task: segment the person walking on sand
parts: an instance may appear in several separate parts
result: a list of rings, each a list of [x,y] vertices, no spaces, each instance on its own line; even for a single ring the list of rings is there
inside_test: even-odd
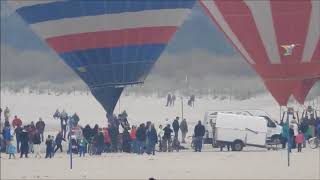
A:
[[[55,154],[59,148],[61,153],[62,151],[63,153],[62,142],[62,141],[66,141],[62,134],[61,130],[57,135],[55,139],[55,143],[56,147],[54,151]]]
[[[171,105],[171,100],[172,102],[171,95],[172,94],[168,94],[167,99],[166,107],[169,107],[167,106]]]

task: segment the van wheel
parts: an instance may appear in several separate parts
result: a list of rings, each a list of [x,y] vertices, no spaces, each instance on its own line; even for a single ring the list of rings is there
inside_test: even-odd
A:
[[[243,145],[242,141],[237,140],[233,143],[232,148],[232,150],[235,151],[242,151],[244,145]]]
[[[271,137],[271,142],[276,145],[281,144],[281,137],[279,135],[275,135]]]

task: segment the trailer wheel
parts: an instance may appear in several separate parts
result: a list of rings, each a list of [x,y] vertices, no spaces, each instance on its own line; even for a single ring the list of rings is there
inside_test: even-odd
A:
[[[244,146],[242,141],[238,140],[237,140],[233,142],[232,146],[232,150],[235,151],[242,151],[243,147]]]

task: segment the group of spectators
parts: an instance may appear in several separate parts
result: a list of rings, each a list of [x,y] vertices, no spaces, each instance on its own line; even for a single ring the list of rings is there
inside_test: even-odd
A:
[[[16,114],[10,124],[10,111],[7,106],[4,111],[4,124],[0,119],[0,132],[3,136],[0,136],[0,151],[7,151],[8,153],[13,155],[17,152],[20,153],[20,157],[23,158],[23,154],[26,158],[30,152],[34,153],[40,156],[40,145],[42,141],[43,143],[44,138],[43,136],[45,128],[45,122],[40,117],[35,125],[33,121],[29,124],[23,124],[22,120],[21,120]],[[16,141],[16,145],[13,144],[14,136]],[[0,109],[0,116],[1,118],[2,109]]]
[[[295,117],[293,117],[293,120],[289,122],[281,122],[280,125],[282,125],[282,134],[281,132],[282,137],[281,141],[282,145],[282,148],[286,148],[286,144],[289,144],[288,145],[289,150],[298,148],[297,149],[298,152],[300,152],[303,150],[301,149],[306,147],[306,142],[311,138],[316,137],[320,138],[320,117],[317,116],[313,114],[309,115],[311,116],[304,116],[301,122],[297,122]]]
[[[63,153],[63,141],[68,142],[71,144],[67,149],[67,153],[76,153],[83,157],[87,152],[91,155],[101,155],[102,153],[121,152],[155,155],[155,151],[162,152],[167,152],[178,151],[185,148],[181,144],[186,143],[186,138],[188,131],[188,125],[186,119],[180,120],[179,116],[174,119],[172,124],[168,123],[164,126],[160,125],[157,127],[150,121],[142,123],[138,126],[130,125],[127,118],[128,116],[125,111],[117,116],[113,116],[109,118],[107,127],[100,127],[96,124],[93,128],[88,124],[83,127],[79,124],[80,118],[76,113],[69,117],[65,109],[61,112],[57,109],[52,118],[60,120],[60,130],[56,136],[49,135],[44,139],[45,124],[41,117],[36,123],[26,124],[16,115],[10,123],[10,111],[7,107],[4,112],[5,119],[3,125],[1,123],[1,151],[10,154],[10,157],[16,153],[20,153],[20,158],[24,157],[28,158],[30,153],[33,153],[35,158],[41,158],[41,146],[45,145],[46,154],[44,158],[52,158],[58,150]],[[194,136],[195,151],[201,151],[202,145],[202,138],[204,134],[204,127],[199,120],[199,124],[195,127]],[[181,140],[178,135],[181,131]],[[67,130],[69,126],[70,131]],[[16,143],[13,142],[15,138]]]

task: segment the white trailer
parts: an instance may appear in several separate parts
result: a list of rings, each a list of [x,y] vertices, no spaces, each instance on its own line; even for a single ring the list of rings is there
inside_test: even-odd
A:
[[[237,151],[241,151],[244,146],[266,147],[267,139],[267,133],[268,129],[267,126],[267,122],[264,117],[248,116],[241,115],[222,113],[217,113],[216,120],[215,128],[214,143],[220,145],[231,144],[232,150]]]

